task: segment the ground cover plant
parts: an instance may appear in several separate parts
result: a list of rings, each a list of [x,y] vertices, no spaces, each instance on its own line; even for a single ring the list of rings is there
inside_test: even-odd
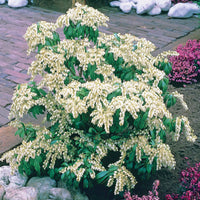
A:
[[[196,200],[200,199],[200,163],[196,163],[194,167],[191,167],[191,166],[181,172],[180,184],[180,188],[178,194],[170,194],[166,195],[166,200],[184,199],[185,200]]]
[[[150,191],[149,190],[148,195],[144,195],[141,197],[140,197],[137,195],[131,195],[131,193],[127,191],[124,194],[124,196],[125,200],[159,200],[159,196],[158,196],[159,194],[157,190],[158,190],[159,182],[159,180],[155,180],[157,181],[154,181],[152,191]]]
[[[178,56],[172,56],[170,59],[171,64],[172,62],[172,70],[170,74],[169,73],[169,78],[172,83],[175,83],[190,84],[198,81],[200,76],[200,41],[194,40],[188,40],[185,45],[185,46],[181,44],[178,46],[176,50],[179,54]]]
[[[86,188],[91,187],[96,182],[112,187],[115,195],[135,187],[137,182],[136,177],[148,178],[152,173],[164,167],[174,169],[176,162],[168,144],[166,144],[166,134],[170,135],[177,142],[182,131],[188,141],[194,142],[196,138],[187,118],[183,116],[173,117],[168,109],[175,104],[177,99],[181,101],[185,109],[187,108],[182,95],[177,92],[168,93],[168,75],[172,68],[167,59],[172,52],[166,52],[154,57],[150,54],[156,47],[146,39],[141,39],[129,34],[122,35],[118,34],[109,35],[99,32],[98,27],[106,24],[108,18],[93,8],[76,4],[76,8],[69,10],[66,14],[59,17],[55,24],[42,21],[29,27],[25,35],[29,48],[28,52],[37,52],[36,59],[31,65],[28,72],[32,77],[31,83],[18,85],[13,96],[13,103],[11,107],[10,118],[16,119],[10,124],[18,128],[16,134],[23,138],[22,145],[4,154],[1,160],[6,160],[13,169],[18,169],[21,173],[25,172],[29,176],[37,175],[42,176],[48,174],[51,178],[63,179],[70,185],[76,186],[81,185]],[[49,126],[38,125],[23,122],[22,118],[27,113],[36,118],[43,113],[44,121],[50,122]],[[56,30],[63,27],[65,39],[61,40]],[[35,82],[39,74],[41,81]]]

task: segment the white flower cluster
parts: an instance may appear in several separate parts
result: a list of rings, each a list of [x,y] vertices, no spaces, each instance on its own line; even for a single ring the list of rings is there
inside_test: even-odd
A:
[[[52,23],[44,22],[46,21],[42,21],[38,24],[34,24],[29,27],[28,28],[24,36],[25,39],[28,43],[28,48],[29,46],[28,53],[29,54],[36,49],[37,45],[41,44],[44,45],[45,43],[45,39],[46,37],[51,38],[53,38],[53,36],[52,32],[56,30],[57,28],[56,24]]]
[[[107,186],[110,187],[112,186],[115,180],[116,180],[115,188],[114,193],[115,195],[120,194],[118,193],[124,190],[124,186],[126,186],[128,189],[129,190],[135,187],[135,186],[137,182],[135,178],[132,174],[132,173],[128,171],[125,167],[126,166],[122,166],[122,167],[117,169],[111,177],[110,175]]]
[[[36,96],[36,94],[32,92],[30,87],[29,89],[27,84],[22,84],[17,86],[14,94],[13,95],[12,101],[13,101],[11,108],[11,110],[9,114],[9,117],[10,119],[15,118],[22,118],[24,114],[26,114],[31,107],[35,105],[35,101],[33,99],[34,96]]]
[[[70,20],[75,24],[80,21],[82,26],[87,25],[85,26],[91,27],[95,30],[100,26],[107,26],[106,22],[110,19],[97,10],[93,9],[92,7],[88,7],[87,5],[84,6],[78,3],[75,4],[76,8],[74,9],[69,9],[64,17],[62,15],[61,21],[58,19],[57,23],[62,26],[63,26],[62,22],[66,23],[65,25],[67,26]]]

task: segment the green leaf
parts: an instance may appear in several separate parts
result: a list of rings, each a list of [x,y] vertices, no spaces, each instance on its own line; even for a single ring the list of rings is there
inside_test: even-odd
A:
[[[169,97],[169,94],[166,94],[164,97],[164,102],[166,103]]]
[[[123,58],[122,57],[118,57],[118,58],[117,62],[116,62],[118,66],[122,65],[124,62]]]
[[[55,173],[54,169],[50,169],[49,172],[49,174],[50,178],[54,179]]]
[[[168,118],[164,118],[163,121],[163,122],[166,127],[170,127],[171,123],[172,120]]]
[[[88,132],[92,134],[96,134],[98,132],[92,127],[90,127]]]
[[[47,134],[44,134],[45,139],[48,140],[52,138]]]
[[[58,33],[57,32],[53,32],[53,39],[56,43],[56,45],[59,41],[60,43],[60,38]]]
[[[40,174],[40,165],[37,159],[35,159],[34,162],[34,167],[37,173]]]
[[[156,132],[153,130],[150,131],[151,137],[151,139],[154,140],[156,139]]]
[[[95,35],[94,34],[95,38],[98,38],[99,34],[98,28],[97,30],[96,28]]]
[[[107,60],[108,63],[112,65],[114,64],[114,57],[113,53],[108,53]]]
[[[47,93],[42,89],[37,90],[44,96],[46,96]]]
[[[137,45],[135,44],[134,43],[132,51],[135,51],[137,49]]]
[[[147,117],[148,119],[149,107],[143,115],[141,119],[139,125],[140,130],[141,129],[145,128]]]
[[[48,46],[52,46],[52,43],[50,39],[49,38],[45,38],[45,45]]]
[[[41,49],[45,46],[41,44],[38,44],[37,48],[38,46],[38,53],[40,53]]]
[[[43,114],[44,114],[45,108],[43,105],[37,105],[33,106],[33,107],[29,109],[28,113],[31,114],[32,114],[32,116],[36,119],[37,119],[36,115]]]
[[[159,135],[161,139],[165,144],[166,141],[166,134],[164,130],[162,128],[159,133]]]
[[[145,174],[147,170],[146,169],[145,167],[142,167],[138,169],[138,175],[140,175]]]
[[[168,88],[169,79],[167,78],[162,78],[164,79],[160,80],[158,86],[163,92],[164,94],[167,90]]]
[[[141,118],[140,114],[139,116],[138,114],[138,118],[134,120],[134,127],[137,129],[139,129]]]
[[[167,108],[169,108],[175,104],[176,102],[176,98],[172,95],[168,95],[167,100],[166,104],[167,102]]]
[[[19,129],[15,132],[15,136],[18,135],[22,138],[25,136],[25,131],[24,127],[20,127],[22,128],[17,128]]]
[[[83,180],[83,186],[84,188],[88,188],[89,187],[89,183],[87,179],[85,177]]]
[[[107,100],[110,101],[115,97],[123,95],[122,94],[121,88],[119,88],[113,92],[109,94],[108,93]]]
[[[47,115],[47,121],[50,121],[50,119],[52,115],[48,112]]]
[[[118,168],[118,166],[112,165],[110,166],[108,171],[111,172],[113,172],[117,170]]]
[[[59,124],[57,121],[55,124],[51,126],[50,131],[51,133],[56,134],[54,133],[58,130]]]
[[[172,70],[172,67],[170,63],[165,63],[164,68],[164,72],[167,74],[165,75],[169,75]]]
[[[72,26],[69,26],[67,30],[67,35],[68,33],[69,37],[71,37],[73,33],[73,29]]]
[[[96,175],[96,179],[100,179],[108,175],[108,171],[102,171],[100,172]]]
[[[127,169],[132,169],[133,167],[133,162],[129,162],[126,166],[127,166]]]
[[[54,140],[49,144],[52,145],[58,142],[58,140]]]
[[[120,41],[120,38],[117,33],[114,33],[114,37],[118,40],[116,41]]]
[[[135,144],[131,151],[130,155],[129,156],[129,160],[130,162],[134,161],[135,156],[135,152],[137,145],[138,144]]]
[[[112,140],[117,140],[121,138],[120,136],[116,135],[112,136],[111,137]]]
[[[148,174],[150,174],[152,170],[152,164],[147,164],[146,169]]]
[[[133,73],[131,72],[130,72],[126,73],[126,75],[122,78],[126,81],[128,81],[131,80],[133,77]]]
[[[97,183],[103,183],[104,182],[108,179],[109,175],[108,171],[101,171],[103,172],[99,172],[96,176]]]
[[[88,67],[88,69],[87,70],[91,79],[94,80],[96,79],[96,75],[95,72],[97,68],[95,64],[93,65],[92,66],[89,62]]]
[[[80,88],[79,91],[76,92],[76,96],[81,97],[79,98],[83,100],[84,97],[88,96],[88,95],[90,91],[86,88]]]

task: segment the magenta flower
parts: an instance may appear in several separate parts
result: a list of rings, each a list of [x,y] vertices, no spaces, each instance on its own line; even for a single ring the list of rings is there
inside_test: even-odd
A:
[[[185,46],[184,46],[181,44],[178,46],[176,50],[179,54],[178,56],[171,56],[170,59],[169,59],[172,64],[172,70],[170,74],[169,75],[170,82],[175,83],[190,84],[195,82],[199,79],[200,75],[200,41],[194,40],[188,40]]]
[[[199,200],[200,198],[200,163],[195,163],[197,164],[193,167],[189,167],[181,172],[180,185],[180,190],[179,194],[171,194],[173,195],[167,194],[165,197],[166,200],[173,200],[177,199],[190,200]]]
[[[158,187],[160,183],[159,180],[155,180],[157,181],[154,181],[153,186],[153,188],[151,192],[150,190],[148,195],[144,195],[141,197],[140,197],[137,195],[132,195],[131,197],[131,193],[128,191],[125,192],[124,195],[125,200],[159,200],[158,193]]]

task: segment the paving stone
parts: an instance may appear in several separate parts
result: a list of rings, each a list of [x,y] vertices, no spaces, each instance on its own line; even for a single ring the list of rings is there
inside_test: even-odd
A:
[[[13,89],[9,87],[5,86],[4,86],[0,84],[0,92],[5,92],[11,95],[13,94]]]
[[[10,94],[6,91],[2,92],[0,92],[0,96],[2,100],[3,99],[9,101],[12,99],[12,94]]]
[[[8,76],[6,73],[2,73],[1,71],[0,76],[0,78],[4,78]]]
[[[0,106],[4,107],[9,104],[10,104],[10,101],[5,100],[1,98],[0,99]]]
[[[5,118],[7,118],[9,114],[9,112],[6,108],[0,107],[0,116],[1,116]]]
[[[29,64],[25,64],[21,62],[19,62],[16,66],[19,68],[28,70],[28,69],[30,65]]]
[[[7,151],[12,148],[21,143],[22,139],[18,136],[15,136],[15,133],[17,129],[9,126],[5,127],[1,127],[0,130],[0,139],[1,137],[0,144],[0,154],[1,154]]]
[[[12,76],[8,76],[7,78],[6,76],[6,79],[11,81],[17,84],[27,83],[29,81],[26,79],[24,79]]]
[[[0,79],[0,85],[2,86],[11,87],[9,88],[14,88],[16,85],[17,84],[10,81],[4,79]]]
[[[6,117],[0,115],[0,127],[3,126],[7,125],[8,124],[10,120]],[[2,138],[1,139],[2,141]]]
[[[10,103],[11,104],[7,104],[5,108],[9,111],[10,111],[11,107],[12,104]]]
[[[19,72],[23,71],[22,70],[21,68],[17,67],[13,67],[14,71]]]
[[[13,69],[14,70],[8,69],[4,69],[3,72],[10,75],[21,79],[25,79],[25,80],[29,78],[31,77],[29,75],[18,72],[17,71]]]

